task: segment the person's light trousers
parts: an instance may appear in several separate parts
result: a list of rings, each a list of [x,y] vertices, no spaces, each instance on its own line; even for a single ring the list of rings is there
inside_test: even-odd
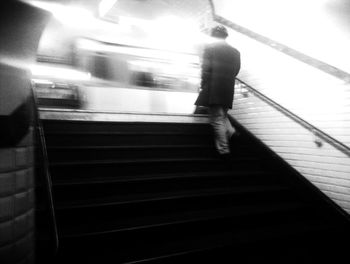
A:
[[[229,154],[230,152],[229,141],[231,137],[235,132],[235,130],[232,126],[227,116],[228,108],[225,108],[219,105],[213,105],[209,107],[210,121],[210,123],[213,129],[214,133],[215,146],[219,154]]]

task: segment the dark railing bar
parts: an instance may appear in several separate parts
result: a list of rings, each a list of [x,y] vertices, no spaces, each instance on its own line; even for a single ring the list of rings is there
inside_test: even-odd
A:
[[[49,205],[50,222],[52,230],[53,254],[56,254],[58,250],[59,242],[57,226],[53,198],[52,187],[52,183],[51,176],[49,170],[48,159],[45,139],[42,124],[39,116],[38,103],[34,85],[31,85],[31,89],[33,98],[34,105],[35,129],[36,129],[40,139],[39,141],[40,147],[41,152],[42,152],[44,176],[44,182],[46,189],[47,197]]]
[[[252,93],[279,111],[301,125],[305,128],[312,132],[315,136],[320,138],[321,139],[330,144],[345,154],[350,157],[350,147],[342,143],[328,134],[324,132],[298,116],[279,104],[249,85],[243,81],[237,78],[237,80],[241,83]]]

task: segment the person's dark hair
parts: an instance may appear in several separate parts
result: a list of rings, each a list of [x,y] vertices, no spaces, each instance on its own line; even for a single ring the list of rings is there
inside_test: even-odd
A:
[[[212,28],[211,35],[213,37],[224,39],[226,39],[228,35],[227,29],[223,26],[221,25],[219,25]]]

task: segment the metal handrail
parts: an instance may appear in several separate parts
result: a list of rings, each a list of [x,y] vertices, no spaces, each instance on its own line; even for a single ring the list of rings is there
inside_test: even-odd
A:
[[[39,148],[41,152],[42,163],[43,175],[43,181],[45,185],[45,189],[48,202],[50,220],[52,244],[53,256],[57,253],[59,245],[59,241],[58,234],[56,219],[54,206],[52,188],[52,183],[51,176],[49,170],[49,165],[48,158],[44,133],[41,121],[39,117],[38,102],[34,86],[32,83],[31,88],[33,100],[34,108],[35,127],[37,131],[36,135],[38,135]]]
[[[276,109],[296,122],[311,132],[317,137],[321,139],[331,145],[345,154],[350,157],[350,147],[349,147],[321,130],[298,116],[279,104],[270,98],[260,92],[243,81],[238,78],[236,79],[245,86],[245,88],[268,104],[272,106]]]

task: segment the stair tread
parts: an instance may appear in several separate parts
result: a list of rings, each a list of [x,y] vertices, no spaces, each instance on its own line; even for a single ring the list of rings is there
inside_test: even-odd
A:
[[[103,254],[101,255],[96,247],[98,243],[90,241],[97,236],[80,236],[65,238],[65,242],[69,242],[71,250],[69,256],[71,258],[75,256],[81,260],[81,256],[88,257],[90,261],[94,257],[101,261],[101,256],[109,260],[111,256],[115,256],[116,249],[123,252],[119,257],[120,263],[142,263],[150,259],[158,259],[160,260],[174,257],[176,255],[186,255],[198,252],[204,252],[209,250],[226,248],[233,259],[237,260],[237,257],[243,257],[246,261],[248,257],[255,257],[256,249],[273,257],[279,252],[274,249],[294,246],[298,247],[302,243],[305,247],[315,246],[315,241],[319,245],[325,243],[321,240],[313,241],[313,235],[319,233],[338,234],[342,231],[338,226],[320,223],[311,225],[300,222],[269,226],[265,226],[252,229],[236,229],[230,232],[221,232],[208,234],[204,233],[194,236],[188,236],[175,239],[167,239],[166,243],[162,240],[155,240],[154,237],[148,237],[123,244],[109,243],[107,251],[103,246],[102,250]],[[82,252],[77,251],[75,245],[81,241],[86,245],[91,248],[91,254],[87,254],[87,248],[83,246]],[[114,233],[109,233],[108,235],[114,236]],[[183,263],[181,262],[169,262],[172,263]],[[214,257],[217,259],[220,255]],[[84,255],[80,254],[85,251]],[[247,253],[252,255],[246,255]]]
[[[54,145],[48,146],[48,149],[53,149],[51,150],[60,149],[79,149],[83,150],[90,149],[138,149],[160,149],[177,148],[181,149],[182,148],[196,148],[213,149],[213,145],[208,144],[173,144],[171,145],[129,145],[115,146],[97,145],[81,146],[77,145],[61,146]]]
[[[103,145],[69,145],[65,146],[57,145],[48,145],[47,148],[49,150],[54,150],[75,149],[79,150],[94,149],[92,150],[99,149],[115,149],[117,150],[122,149],[120,150],[129,149],[166,149],[173,148],[177,149],[188,148],[196,148],[211,149],[215,150],[214,145],[209,141],[201,144],[173,144],[165,145],[167,144],[157,145]],[[245,145],[237,145],[237,148],[241,149],[245,149],[249,147]]]
[[[281,248],[286,244],[299,246],[299,242],[303,244],[322,243],[323,234],[330,235],[332,231],[342,230],[335,217],[326,210],[323,204],[298,191],[288,177],[276,177],[285,173],[282,169],[269,162],[272,156],[266,154],[248,137],[243,136],[234,140],[233,160],[232,166],[228,166],[215,155],[211,128],[209,124],[203,125],[186,124],[182,127],[176,124],[122,123],[115,122],[95,123],[86,121],[72,122],[52,122],[45,119],[44,126],[51,171],[54,178],[54,196],[56,191],[55,205],[58,227],[63,243],[63,256],[65,250],[80,259],[94,256],[98,259],[107,253],[118,261],[137,261],[141,259],[165,257],[172,255],[228,247],[238,253],[245,246],[249,252],[252,246],[256,249],[276,245]],[[62,262],[70,258],[69,253]],[[36,215],[43,216],[40,210]]]
[[[96,184],[100,184],[124,182],[132,182],[154,180],[181,179],[179,178],[196,178],[219,177],[233,177],[242,176],[242,177],[249,176],[255,176],[259,175],[262,177],[268,175],[276,175],[272,172],[270,172],[259,170],[243,170],[237,171],[225,170],[220,171],[206,171],[192,172],[170,173],[157,173],[129,175],[125,176],[119,175],[116,177],[104,177],[94,178],[72,179],[67,179],[63,180],[57,179],[54,180],[54,186],[84,185]]]
[[[219,158],[213,157],[194,157],[196,158],[190,157],[192,158],[155,158],[157,159],[151,158],[128,159],[118,160],[119,159],[108,160],[97,160],[81,161],[77,161],[69,162],[71,161],[57,162],[52,162],[51,161],[50,166],[57,166],[80,165],[95,165],[112,164],[135,163],[148,163],[171,162],[185,162],[183,163],[190,162],[222,162]],[[234,162],[243,161],[248,161],[257,160],[256,158],[246,157],[235,157]]]
[[[308,210],[312,209],[311,205],[298,202],[291,202],[289,203],[273,204],[242,206],[235,206],[220,208],[196,210],[184,212],[174,212],[163,214],[151,215],[129,219],[122,219],[119,221],[105,222],[100,226],[94,224],[85,226],[81,223],[77,226],[74,225],[64,229],[64,237],[74,236],[101,235],[108,233],[130,231],[173,225],[179,225],[187,223],[204,221],[217,219],[238,217],[268,213],[279,212],[284,212],[300,210]]]
[[[136,136],[143,135],[193,135],[210,137],[212,133],[198,133],[198,131],[136,131],[138,132],[132,131],[80,131],[57,131],[59,130],[51,131],[46,129],[44,134],[51,135],[103,135],[128,135],[126,136],[133,135],[138,135]]]
[[[263,256],[268,257],[272,260],[276,257],[277,252],[273,250],[266,251],[261,249],[261,247],[272,249],[270,248],[274,246],[283,247],[288,240],[288,236],[282,242],[277,238],[281,238],[280,230],[287,230],[290,236],[289,239],[294,239],[299,237],[299,241],[304,244],[311,240],[308,236],[306,241],[302,240],[305,235],[323,231],[332,232],[338,232],[341,230],[337,227],[323,224],[319,224],[314,226],[306,226],[302,223],[298,223],[293,225],[282,225],[271,227],[252,230],[238,230],[234,233],[225,233],[211,234],[209,237],[204,235],[200,237],[186,239],[186,241],[181,240],[177,241],[172,241],[165,245],[160,243],[157,247],[157,257],[155,254],[151,255],[146,253],[143,258],[137,261],[127,262],[128,263],[149,263],[146,261],[159,260],[159,261],[172,258],[179,255],[187,255],[195,253],[203,253],[207,251],[223,248],[228,248],[231,258],[236,261],[244,260],[243,264],[251,258],[257,262],[258,260],[262,260],[260,255],[256,256],[256,246],[258,246],[259,254],[263,252]],[[256,238],[261,238],[254,242],[258,245],[248,245]],[[217,262],[219,260],[220,254],[214,258]],[[253,255],[247,255],[247,252],[251,253]],[[225,263],[229,260],[225,257]],[[265,242],[267,238],[270,242]],[[295,262],[286,262],[290,264]],[[164,262],[156,262],[160,264]],[[278,263],[284,263],[279,261]]]
[[[158,193],[149,193],[125,195],[106,197],[82,200],[73,202],[65,202],[61,204],[57,204],[57,209],[73,209],[90,207],[103,206],[146,202],[165,200],[184,199],[182,198],[198,197],[233,194],[251,193],[288,190],[288,188],[284,186],[276,185],[268,185],[266,186],[247,186],[212,188],[200,189],[181,191]]]

